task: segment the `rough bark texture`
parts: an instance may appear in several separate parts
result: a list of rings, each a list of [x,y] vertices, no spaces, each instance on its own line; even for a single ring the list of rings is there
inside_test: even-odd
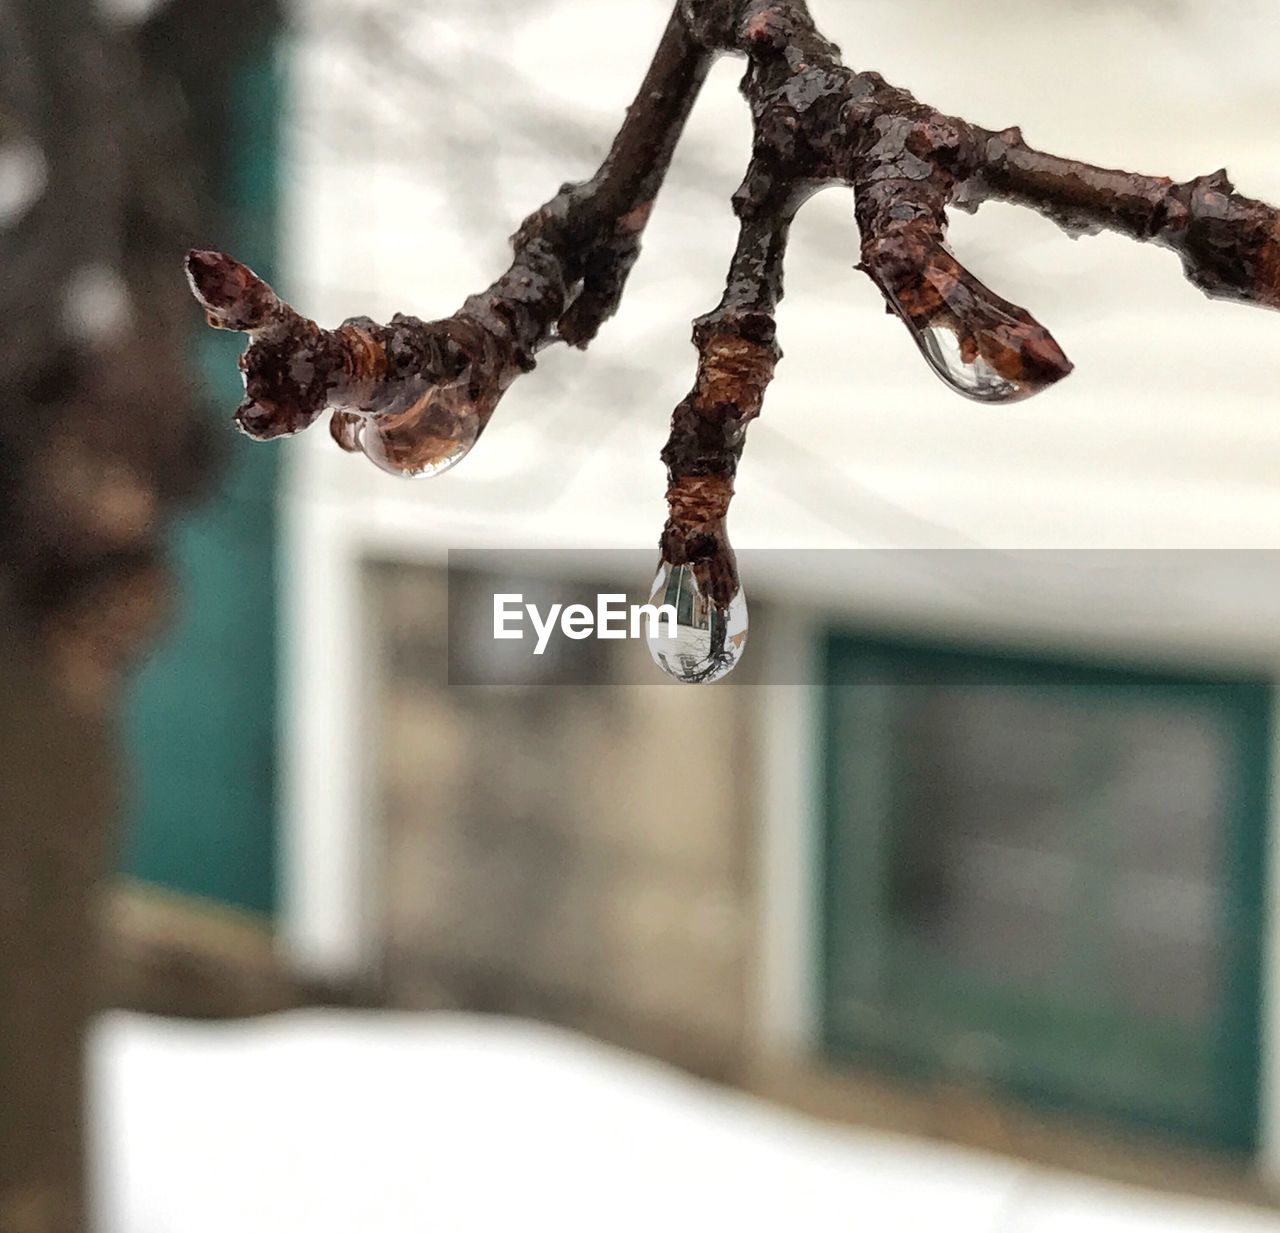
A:
[[[721,306],[694,324],[699,363],[694,391],[677,407],[667,448],[669,517],[660,542],[665,561],[693,565],[700,584],[723,609],[739,588],[725,524],[746,425],[760,410],[763,394],[779,357],[772,312],[779,297],[787,226],[806,195],[833,182],[853,189],[863,264],[932,367],[957,392],[985,402],[1015,402],[1066,377],[1073,367],[1049,332],[1024,309],[1001,298],[968,272],[946,246],[947,207],[972,209],[998,198],[1040,210],[1073,233],[1109,229],[1177,251],[1192,282],[1212,296],[1280,308],[1280,213],[1235,193],[1223,171],[1184,184],[1091,166],[1033,151],[1015,127],[996,133],[937,112],[872,72],[853,72],[816,28],[804,0],[680,0],[609,157],[591,181],[568,186],[527,220],[513,238],[515,260],[505,276],[450,318],[428,324],[399,315],[385,328],[360,318],[327,332],[284,306],[243,267],[221,253],[192,253],[187,269],[213,324],[251,333],[243,366],[249,395],[236,414],[241,429],[263,439],[299,430],[330,409],[338,443],[402,474],[432,474],[461,459],[488,422],[505,388],[551,342],[585,346],[617,306],[669,158],[712,56],[732,51],[748,60],[742,90],[753,113],[755,137],[751,166],[732,203],[743,227]],[[258,322],[252,305],[270,301],[268,315]]]
[[[0,1233],[76,1233],[84,1228],[81,1054],[86,1023],[100,996],[99,897],[116,860],[116,762],[112,716],[120,682],[165,615],[171,584],[164,564],[163,535],[172,515],[209,484],[217,441],[191,394],[187,357],[190,324],[171,274],[173,255],[220,217],[201,181],[215,181],[222,115],[214,105],[238,52],[259,42],[273,5],[170,3],[140,26],[111,25],[93,0],[0,0],[0,149],[19,151],[32,171],[30,200],[0,213],[0,632],[0,740],[6,753],[0,781]],[[186,115],[197,134],[179,131],[174,117]]]

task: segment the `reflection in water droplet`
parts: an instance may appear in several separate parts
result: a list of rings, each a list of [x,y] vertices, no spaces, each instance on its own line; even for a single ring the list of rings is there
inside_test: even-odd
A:
[[[372,423],[366,423],[361,429],[361,448],[368,458],[384,472],[404,478],[428,478],[441,474],[456,465],[470,450],[475,440],[457,439],[434,440],[415,451],[410,459],[387,448],[387,443]]]
[[[972,359],[967,359],[959,337],[954,330],[944,325],[933,324],[920,330],[908,322],[921,351],[935,372],[956,391],[975,400],[991,402],[1012,402],[1028,396],[1038,387],[1011,381],[1000,375],[974,347]]]
[[[385,472],[407,478],[422,478],[436,476],[452,468],[469,452],[479,436],[482,426],[480,415],[450,387],[433,389],[412,406],[403,411],[367,419],[360,429],[360,447],[369,459]]]
[[[987,403],[1006,403],[1028,398],[1067,376],[1073,367],[1051,335],[1026,311],[997,296],[961,267],[947,250],[940,248],[916,284],[896,289],[886,280],[879,280],[892,310],[903,320],[928,364],[950,388],[967,397]]]
[[[650,625],[646,640],[655,663],[675,679],[687,683],[709,683],[727,675],[741,659],[747,640],[747,606],[744,593],[740,588],[727,609],[716,607],[701,590],[691,565],[675,566],[662,562],[649,597],[649,604],[673,606],[677,614],[675,637],[665,637],[671,623],[662,621]]]

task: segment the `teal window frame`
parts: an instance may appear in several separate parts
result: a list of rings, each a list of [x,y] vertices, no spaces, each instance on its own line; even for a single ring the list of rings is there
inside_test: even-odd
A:
[[[1029,1105],[1169,1135],[1198,1145],[1244,1153],[1254,1152],[1258,1143],[1262,942],[1265,928],[1264,888],[1271,795],[1273,685],[1266,677],[1177,670],[1138,662],[1123,663],[874,635],[832,628],[823,643],[822,856],[818,969],[820,1046],[831,1063],[868,1065],[923,1081],[955,1081],[954,1068],[919,1042],[900,1039],[888,1026],[869,1027],[866,1011],[855,1013],[854,973],[872,954],[883,963],[917,964],[917,975],[871,978],[861,989],[891,987],[893,981],[933,982],[921,995],[955,1016],[957,1033],[981,1021],[1021,1023],[1020,1031],[1077,1033],[1072,1047],[1088,1049],[1090,1031],[1102,1045],[1143,1048],[1143,1065],[1172,1063],[1194,1046],[1210,1080],[1208,1097],[1197,1108],[1168,1108],[1100,1083],[1088,1095],[1028,1070],[1025,1058],[999,1058],[981,1068],[983,1086]],[[1067,1021],[1040,989],[1032,994],[938,966],[932,971],[897,948],[884,874],[891,856],[873,851],[878,842],[892,843],[893,805],[883,753],[876,750],[876,690],[914,683],[996,683],[1106,705],[1110,699],[1140,700],[1148,705],[1206,708],[1221,719],[1228,737],[1231,791],[1224,807],[1226,830],[1215,853],[1227,893],[1214,916],[1222,947],[1219,1013],[1199,1046],[1147,1021],[1125,1024],[1121,1016],[1099,1008],[1095,1021]]]
[[[243,336],[208,329],[193,310],[191,371],[204,390],[227,452],[216,493],[180,519],[170,535],[169,554],[175,577],[176,611],[170,627],[134,680],[123,725],[129,772],[125,798],[126,829],[118,866],[125,875],[163,890],[271,917],[277,909],[278,789],[278,567],[280,450],[253,445],[232,431],[229,412],[244,395],[236,364]],[[287,57],[283,46],[271,40],[251,54],[231,81],[227,147],[234,152],[228,182],[217,186],[230,231],[225,244],[273,282],[279,213],[280,119],[286,89]]]

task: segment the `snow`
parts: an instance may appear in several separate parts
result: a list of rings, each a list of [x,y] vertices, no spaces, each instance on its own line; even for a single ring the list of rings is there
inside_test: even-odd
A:
[[[101,1018],[91,1042],[92,1140],[98,1227],[102,1233],[487,1233],[548,1229],[559,1233],[852,1231],[886,1233],[946,1229],[948,1233],[1220,1233],[1280,1231],[1280,1216],[1055,1174],[996,1156],[812,1121],[560,1030],[523,1022],[458,1015],[309,1011],[231,1025],[165,1021],[116,1012]]]

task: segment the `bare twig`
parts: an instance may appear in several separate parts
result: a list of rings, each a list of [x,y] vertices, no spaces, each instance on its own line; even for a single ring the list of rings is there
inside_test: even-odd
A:
[[[672,15],[650,69],[603,165],[589,182],[567,186],[527,219],[513,238],[514,259],[508,271],[487,290],[469,298],[454,317],[429,323],[398,315],[388,327],[358,318],[333,331],[323,330],[289,308],[253,273],[223,254],[193,251],[186,264],[192,288],[216,327],[248,331],[253,341],[242,362],[248,396],[237,412],[237,425],[249,435],[264,440],[302,430],[327,409],[343,413],[334,432],[341,445],[360,447],[386,469],[411,474],[438,473],[463,455],[486,425],[499,398],[517,374],[533,368],[537,351],[557,340],[584,348],[615,309],[639,250],[640,238],[678,140],[713,53],[694,41],[680,17]]]
[[[1192,282],[1210,295],[1280,309],[1280,214],[1268,205],[1237,195],[1223,171],[1184,183],[1099,168],[1034,151],[1014,128],[993,132],[935,111],[872,72],[853,72],[816,28],[804,0],[680,0],[607,160],[591,181],[566,187],[524,223],[513,239],[515,258],[507,274],[448,319],[428,324],[399,315],[386,327],[359,318],[329,332],[293,312],[248,271],[221,253],[192,253],[187,263],[192,285],[214,324],[251,333],[244,361],[248,398],[236,414],[241,429],[261,439],[296,431],[332,409],[334,437],[393,472],[428,475],[453,464],[481,433],[505,388],[552,341],[586,346],[617,306],[675,144],[714,55],[732,51],[748,59],[742,88],[755,120],[752,162],[733,203],[742,228],[720,307],[694,324],[700,363],[694,389],[676,410],[667,448],[669,518],[660,541],[664,562],[693,568],[699,587],[723,615],[740,587],[725,522],[747,423],[757,415],[778,358],[773,312],[781,291],[786,232],[796,209],[817,188],[836,183],[853,189],[863,268],[907,327],[928,362],[953,389],[971,398],[999,403],[1025,398],[1067,376],[1072,366],[1052,336],[1031,314],[982,285],[946,247],[947,207],[972,210],[995,198],[1037,209],[1076,234],[1108,229],[1175,250]]]

